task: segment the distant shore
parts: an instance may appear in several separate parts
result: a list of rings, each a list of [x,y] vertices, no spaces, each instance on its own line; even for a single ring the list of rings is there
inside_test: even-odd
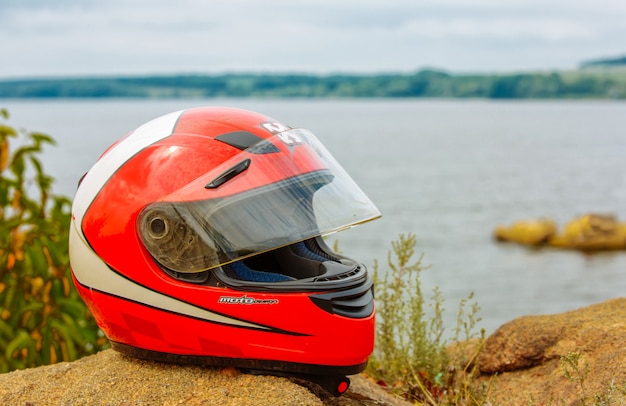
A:
[[[519,99],[626,99],[626,67],[621,65],[614,67],[599,66],[567,71],[556,71],[491,74],[456,74],[438,70],[421,70],[414,73],[397,73],[362,75],[350,74],[315,75],[311,74],[268,74],[240,73],[211,75],[191,74],[141,76],[85,77],[7,79],[0,80],[0,98],[205,98],[222,97],[307,98],[450,98]]]

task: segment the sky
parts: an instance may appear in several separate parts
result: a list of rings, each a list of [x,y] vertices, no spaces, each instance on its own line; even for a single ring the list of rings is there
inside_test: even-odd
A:
[[[272,73],[330,74],[335,73],[405,73],[427,68],[441,69],[453,73],[491,73],[574,69],[585,60],[626,56],[626,0],[244,0],[0,0],[0,79],[52,77],[169,74]]]

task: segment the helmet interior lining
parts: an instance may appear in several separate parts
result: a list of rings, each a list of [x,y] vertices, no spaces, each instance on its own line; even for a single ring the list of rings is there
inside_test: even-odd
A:
[[[312,278],[322,275],[326,269],[320,265],[327,261],[340,261],[337,257],[333,256],[321,247],[316,237],[248,258],[223,267],[227,275],[236,279],[258,282],[276,282]]]

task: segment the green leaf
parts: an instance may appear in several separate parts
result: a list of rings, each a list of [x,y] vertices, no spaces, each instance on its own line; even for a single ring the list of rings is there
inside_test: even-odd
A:
[[[10,341],[5,350],[5,358],[9,359],[13,358],[13,353],[15,350],[19,350],[27,346],[32,340],[28,333],[24,329],[20,329],[14,339]]]
[[[13,338],[15,335],[14,331],[11,325],[0,319],[0,337]]]
[[[83,319],[87,310],[83,302],[75,299],[59,298],[55,300],[60,311],[65,314],[70,316],[74,319],[77,320]]]
[[[18,135],[17,131],[14,128],[4,124],[0,124],[0,139],[4,139],[7,137],[14,137]]]
[[[72,361],[78,358],[76,349],[75,342],[70,332],[70,328],[66,324],[62,323],[57,320],[51,320],[51,326],[61,337],[61,342],[58,344],[62,345],[65,344],[67,350],[67,354],[63,354],[63,361]]]
[[[56,141],[50,136],[46,134],[38,132],[32,132],[30,135],[35,141],[37,145],[39,145],[45,143],[53,145],[56,145]]]

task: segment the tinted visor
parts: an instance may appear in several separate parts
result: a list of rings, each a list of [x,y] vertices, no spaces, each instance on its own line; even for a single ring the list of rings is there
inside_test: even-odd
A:
[[[187,273],[201,272],[228,263],[320,235],[332,233],[379,217],[380,213],[368,198],[311,133],[301,130],[292,130],[282,134],[281,141],[285,135],[297,136],[303,144],[274,150],[270,154],[280,154],[271,159],[256,160],[253,152],[242,151],[241,156],[224,164],[215,173],[226,174],[234,161],[248,159],[251,173],[256,164],[261,165],[264,176],[275,170],[290,176],[254,187],[254,173],[236,176],[225,183],[245,182],[252,186],[238,193],[203,200],[185,201],[161,201],[147,206],[140,214],[138,221],[139,231],[144,244],[152,256],[163,266],[176,272]],[[280,144],[280,140],[269,140]],[[292,148],[300,148],[296,153]]]

